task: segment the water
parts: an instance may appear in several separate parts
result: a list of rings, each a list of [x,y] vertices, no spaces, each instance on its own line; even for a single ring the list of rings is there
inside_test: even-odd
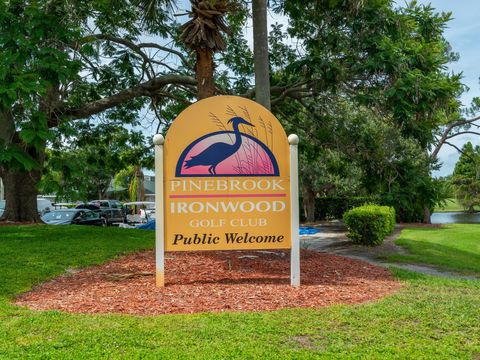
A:
[[[437,224],[458,223],[480,223],[480,213],[475,213],[471,214],[462,212],[437,212],[432,214],[431,219],[432,224]]]

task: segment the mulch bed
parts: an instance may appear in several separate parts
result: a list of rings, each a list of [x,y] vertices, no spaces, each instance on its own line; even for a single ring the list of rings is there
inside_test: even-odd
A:
[[[290,257],[287,251],[255,251],[166,253],[166,287],[156,289],[154,276],[155,264],[153,251],[132,254],[105,264],[77,271],[72,271],[49,282],[39,285],[29,292],[22,295],[16,300],[16,304],[40,310],[59,310],[78,313],[120,313],[140,315],[154,315],[172,313],[188,313],[234,311],[259,311],[301,307],[315,308],[337,304],[355,304],[375,300],[399,290],[401,284],[392,278],[388,270],[361,261],[302,249],[301,256],[301,288],[293,288],[289,285]]]

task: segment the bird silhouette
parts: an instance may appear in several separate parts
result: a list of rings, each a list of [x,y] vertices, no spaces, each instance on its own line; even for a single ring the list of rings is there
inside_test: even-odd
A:
[[[185,161],[184,167],[187,169],[196,166],[209,166],[208,170],[211,175],[216,175],[216,166],[223,161],[238,151],[242,143],[242,136],[239,127],[240,123],[254,127],[254,125],[240,117],[234,117],[229,120],[228,123],[232,123],[233,130],[235,134],[235,141],[232,145],[224,142],[218,142],[213,144],[197,155],[192,157],[188,160]]]

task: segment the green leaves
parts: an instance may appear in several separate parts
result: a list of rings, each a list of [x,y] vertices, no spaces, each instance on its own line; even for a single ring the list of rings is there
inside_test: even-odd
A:
[[[38,150],[43,150],[44,146],[45,148],[46,141],[52,138],[52,134],[48,128],[46,117],[44,113],[40,112],[33,114],[29,121],[22,124],[22,128],[19,135],[25,144]]]
[[[41,190],[54,192],[59,196],[73,201],[97,198],[106,193],[116,175],[125,173],[124,169],[130,169],[134,165],[140,168],[151,164],[152,153],[145,144],[146,139],[142,133],[127,129],[118,123],[95,123],[82,121],[75,124],[75,132],[70,133],[67,141],[55,144],[55,150],[48,150],[44,173],[41,183]]]
[[[14,144],[5,145],[3,141],[0,138],[0,166],[2,166],[10,169],[31,171],[31,170],[39,168],[39,164],[28,154],[18,145]]]
[[[381,244],[386,236],[393,232],[395,224],[395,211],[393,207],[372,205],[370,204],[361,206],[352,209],[344,213],[343,219],[348,229],[347,236],[355,242],[364,245],[376,246]]]
[[[451,180],[455,190],[457,199],[465,209],[471,212],[475,211],[475,207],[480,205],[480,147],[478,146],[474,147],[471,142],[468,142],[463,146],[461,155],[455,166],[454,172]]]

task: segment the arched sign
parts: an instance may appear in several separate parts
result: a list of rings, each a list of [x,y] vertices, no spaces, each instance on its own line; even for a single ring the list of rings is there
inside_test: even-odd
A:
[[[290,146],[283,127],[271,112],[254,101],[236,96],[217,96],[202,100],[188,107],[174,120],[166,135],[162,150],[163,162],[159,163],[156,154],[156,177],[160,178],[159,167],[163,173],[162,184],[157,183],[157,232],[162,232],[164,251],[235,250],[268,249],[290,249],[292,242],[291,171]],[[163,228],[158,223],[160,199],[163,199]],[[160,187],[164,193],[159,194]]]

